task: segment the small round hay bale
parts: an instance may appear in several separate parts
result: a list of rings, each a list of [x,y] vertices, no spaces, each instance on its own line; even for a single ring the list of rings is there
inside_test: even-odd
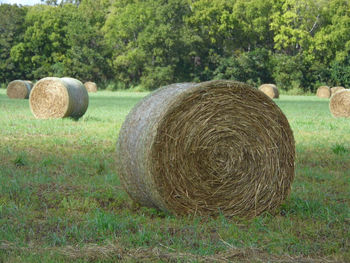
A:
[[[29,97],[29,95],[33,86],[33,84],[31,81],[19,80],[14,80],[9,83],[7,87],[7,95],[9,98],[16,99],[28,99]]]
[[[97,92],[98,88],[97,89],[97,84],[94,82],[88,81],[90,82],[85,82],[84,85],[87,91],[90,92]]]
[[[42,79],[37,82],[31,92],[29,101],[31,110],[35,117],[41,119],[61,118],[70,117],[77,119],[84,115],[88,107],[89,99],[88,94],[83,84],[79,80],[65,77],[65,78],[48,77]]]
[[[345,88],[341,86],[335,86],[337,87],[332,87],[331,90],[331,95],[333,95],[337,92],[343,90],[345,90]]]
[[[316,95],[317,97],[324,98],[330,98],[331,94],[331,89],[327,86],[320,86],[317,90]]]
[[[349,118],[350,116],[350,89],[345,89],[335,93],[331,98],[330,100],[329,107],[331,112],[334,117],[344,117]]]
[[[273,99],[274,98],[279,98],[279,92],[276,86],[277,85],[271,84],[264,84],[260,86],[259,89],[261,91],[271,98]]]
[[[128,115],[120,131],[117,143],[117,171],[123,186],[132,199],[144,206],[153,207],[178,215],[191,214],[216,216],[221,213],[227,216],[253,217],[265,211],[276,208],[288,195],[294,175],[295,144],[292,131],[285,116],[275,103],[261,92],[241,82],[216,80],[197,84],[193,83],[174,84],[161,88],[143,99]]]

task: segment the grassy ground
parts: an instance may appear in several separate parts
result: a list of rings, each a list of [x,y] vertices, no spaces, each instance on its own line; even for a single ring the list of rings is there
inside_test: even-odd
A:
[[[176,218],[151,209],[138,207],[132,203],[121,187],[115,169],[114,152],[119,129],[126,115],[133,106],[146,93],[102,92],[90,95],[90,105],[86,114],[79,121],[67,120],[35,120],[30,111],[27,100],[9,100],[4,89],[0,92],[0,262],[143,262],[147,261],[162,262],[230,262],[234,261],[257,262],[350,262],[350,120],[333,119],[328,109],[328,100],[311,97],[282,96],[277,102],[289,119],[295,135],[297,151],[296,174],[291,195],[275,215],[265,214],[249,221],[221,217],[216,219],[192,217]]]

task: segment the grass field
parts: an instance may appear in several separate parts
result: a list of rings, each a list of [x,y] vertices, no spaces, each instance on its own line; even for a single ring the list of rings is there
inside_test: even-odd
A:
[[[129,111],[146,93],[110,92],[104,91],[90,95],[90,104],[87,113],[78,122],[70,119],[48,120],[36,120],[30,112],[28,100],[8,100],[4,89],[0,90],[0,262],[169,262],[341,262],[350,262],[350,120],[332,118],[328,108],[328,100],[307,96],[282,96],[277,102],[288,118],[294,132],[297,153],[296,166],[296,175],[289,198],[274,215],[264,214],[251,220],[219,218],[215,219],[195,217],[179,218],[133,204],[121,187],[115,167],[115,145],[122,122]]]

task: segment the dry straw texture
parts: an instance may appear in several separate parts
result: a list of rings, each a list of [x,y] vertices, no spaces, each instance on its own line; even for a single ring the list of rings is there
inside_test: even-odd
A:
[[[288,195],[294,175],[294,164],[295,150],[293,133],[285,116],[275,103],[259,91],[245,84],[232,81],[211,81],[197,84],[192,83],[174,84],[160,89],[146,97],[130,112],[121,128],[117,144],[117,166],[121,182],[131,198],[143,205],[158,208],[178,215],[187,214],[195,214],[216,216],[221,213],[230,216],[252,217],[278,206]]]
[[[316,96],[322,98],[329,98],[331,95],[331,89],[327,86],[320,86],[317,90]]]
[[[84,85],[87,91],[90,92],[97,92],[98,88],[97,89],[97,84],[94,82],[88,82],[84,83]]]
[[[35,117],[40,119],[61,118],[66,117],[79,118],[83,116],[87,109],[89,101],[88,94],[83,84],[78,80],[71,78],[61,78],[50,77],[39,80],[35,85],[30,95],[30,104],[31,110]]]
[[[29,95],[33,86],[33,84],[31,81],[15,80],[11,82],[10,82],[7,87],[7,94],[9,98],[16,99],[28,99],[29,97]]]
[[[311,258],[307,256],[300,256],[294,257],[286,254],[282,255],[276,255],[269,253],[264,250],[256,248],[237,248],[228,243],[229,248],[211,255],[202,255],[186,252],[177,251],[161,244],[157,247],[147,247],[127,248],[123,245],[119,243],[109,243],[105,245],[101,245],[88,243],[88,244],[72,246],[57,246],[49,247],[36,245],[31,242],[25,246],[21,246],[7,241],[1,241],[0,245],[0,249],[6,253],[16,253],[20,254],[29,252],[38,256],[48,254],[59,255],[64,257],[70,262],[161,262],[196,262],[211,263],[254,262],[274,262],[293,263],[297,262],[302,263],[335,263],[346,262],[341,260],[336,260],[329,257],[315,257]],[[223,244],[228,242],[222,240]]]
[[[279,98],[279,92],[276,86],[277,85],[271,84],[264,84],[260,86],[259,89],[261,91],[271,98],[273,99],[274,98]]]
[[[350,90],[348,89],[344,89],[344,90],[336,92],[331,98],[329,106],[331,112],[334,117],[344,117],[349,118],[350,116]]]
[[[345,90],[345,88],[341,86],[336,86],[338,87],[332,87],[331,90],[331,95],[333,95],[337,92],[340,91]]]

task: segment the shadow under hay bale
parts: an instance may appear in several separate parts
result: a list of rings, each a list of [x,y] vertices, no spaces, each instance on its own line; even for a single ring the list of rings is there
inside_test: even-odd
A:
[[[317,97],[324,98],[330,98],[331,94],[331,89],[327,86],[320,86],[317,90],[316,95]]]
[[[260,86],[259,89],[261,91],[271,98],[273,99],[274,98],[279,98],[279,92],[276,86],[277,85],[271,84],[264,84]]]
[[[90,92],[97,92],[98,88],[97,89],[97,84],[94,82],[85,82],[84,85],[87,91]]]
[[[345,90],[345,88],[341,86],[336,86],[338,87],[332,87],[331,90],[331,95],[333,95],[337,92],[344,90]]]
[[[71,78],[64,78],[48,77],[42,79],[36,83],[30,95],[29,101],[31,110],[35,117],[41,119],[59,118],[70,117],[77,119],[84,115],[88,107],[89,101],[88,94],[83,84],[78,80]]]
[[[120,131],[117,143],[117,171],[123,186],[132,199],[144,206],[153,207],[178,215],[191,214],[216,216],[221,213],[227,216],[253,217],[265,211],[276,208],[288,195],[294,176],[295,143],[292,131],[286,117],[274,102],[259,91],[245,84],[238,82],[217,80],[197,84],[193,83],[173,84],[159,89],[139,102],[128,115]]]
[[[330,100],[329,107],[331,112],[334,117],[344,117],[349,118],[350,116],[350,91],[349,89],[345,89],[335,93],[331,98]]]
[[[19,80],[15,80],[11,82],[10,82],[7,87],[7,95],[9,98],[16,99],[28,99],[33,86],[33,83],[30,81]]]

